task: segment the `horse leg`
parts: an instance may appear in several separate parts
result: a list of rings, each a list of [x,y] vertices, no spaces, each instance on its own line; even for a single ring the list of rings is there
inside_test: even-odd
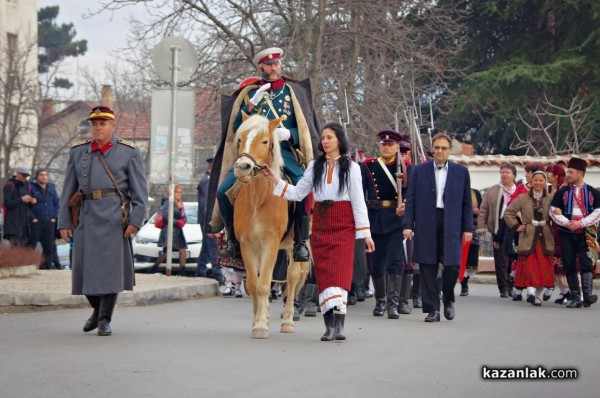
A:
[[[287,299],[282,316],[282,321],[280,331],[282,333],[292,333],[295,331],[295,327],[293,319],[294,307],[294,300],[295,300],[301,275],[301,263],[293,261],[292,253],[288,250],[288,256],[289,262],[287,270]]]
[[[262,249],[259,255],[261,264],[256,288],[257,304],[257,312],[255,318],[256,322],[253,328],[253,338],[268,338],[268,329],[270,316],[269,311],[269,303],[268,298],[270,293],[273,269],[276,261],[278,246],[278,239],[266,239],[266,243],[262,245]]]

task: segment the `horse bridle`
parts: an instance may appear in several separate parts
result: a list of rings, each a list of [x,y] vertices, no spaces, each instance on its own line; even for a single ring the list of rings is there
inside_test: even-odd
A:
[[[245,153],[242,153],[237,157],[235,162],[240,159],[244,157],[248,158],[254,165],[251,172],[249,173],[250,178],[246,180],[243,180],[238,177],[237,179],[241,182],[246,184],[248,183],[261,172],[265,169],[266,165],[259,165],[255,158],[254,157],[248,153],[243,152]],[[269,151],[272,153],[273,147],[273,142],[271,142]]]

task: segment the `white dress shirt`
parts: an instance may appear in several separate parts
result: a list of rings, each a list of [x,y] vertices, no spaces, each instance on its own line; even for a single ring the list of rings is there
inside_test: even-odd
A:
[[[438,166],[434,161],[433,164],[436,183],[436,193],[437,197],[436,202],[436,207],[439,209],[443,209],[444,207],[443,195],[447,179],[448,169],[448,162],[445,162],[443,166]]]

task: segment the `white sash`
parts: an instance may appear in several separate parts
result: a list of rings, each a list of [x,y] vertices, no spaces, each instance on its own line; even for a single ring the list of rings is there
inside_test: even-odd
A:
[[[383,169],[387,176],[390,181],[394,187],[397,194],[398,190],[397,183],[396,184],[396,179],[392,176],[384,162],[383,162],[381,157],[379,157],[378,160],[379,163]]]

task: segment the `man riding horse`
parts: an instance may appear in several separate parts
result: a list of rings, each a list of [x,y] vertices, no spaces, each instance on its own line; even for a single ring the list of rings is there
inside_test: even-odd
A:
[[[233,140],[235,132],[242,123],[242,111],[248,115],[261,114],[270,120],[282,118],[277,130],[284,162],[283,172],[295,183],[302,177],[305,165],[315,157],[319,139],[319,124],[313,104],[309,78],[299,82],[283,75],[281,61],[282,49],[273,47],[260,52],[252,59],[262,79],[256,81],[235,92],[238,96],[223,96],[221,112],[222,124],[222,138],[215,157],[213,171],[210,182],[209,192],[217,192],[218,207],[214,203],[214,195],[209,195],[206,224],[208,231],[219,232],[225,227],[228,238],[226,246],[219,251],[219,257],[234,262],[242,260],[233,225],[233,206],[232,201],[239,187],[231,167],[237,155],[237,150]],[[309,260],[309,253],[306,243],[309,237],[309,221],[305,200],[295,207],[294,216],[294,261],[304,262]]]

